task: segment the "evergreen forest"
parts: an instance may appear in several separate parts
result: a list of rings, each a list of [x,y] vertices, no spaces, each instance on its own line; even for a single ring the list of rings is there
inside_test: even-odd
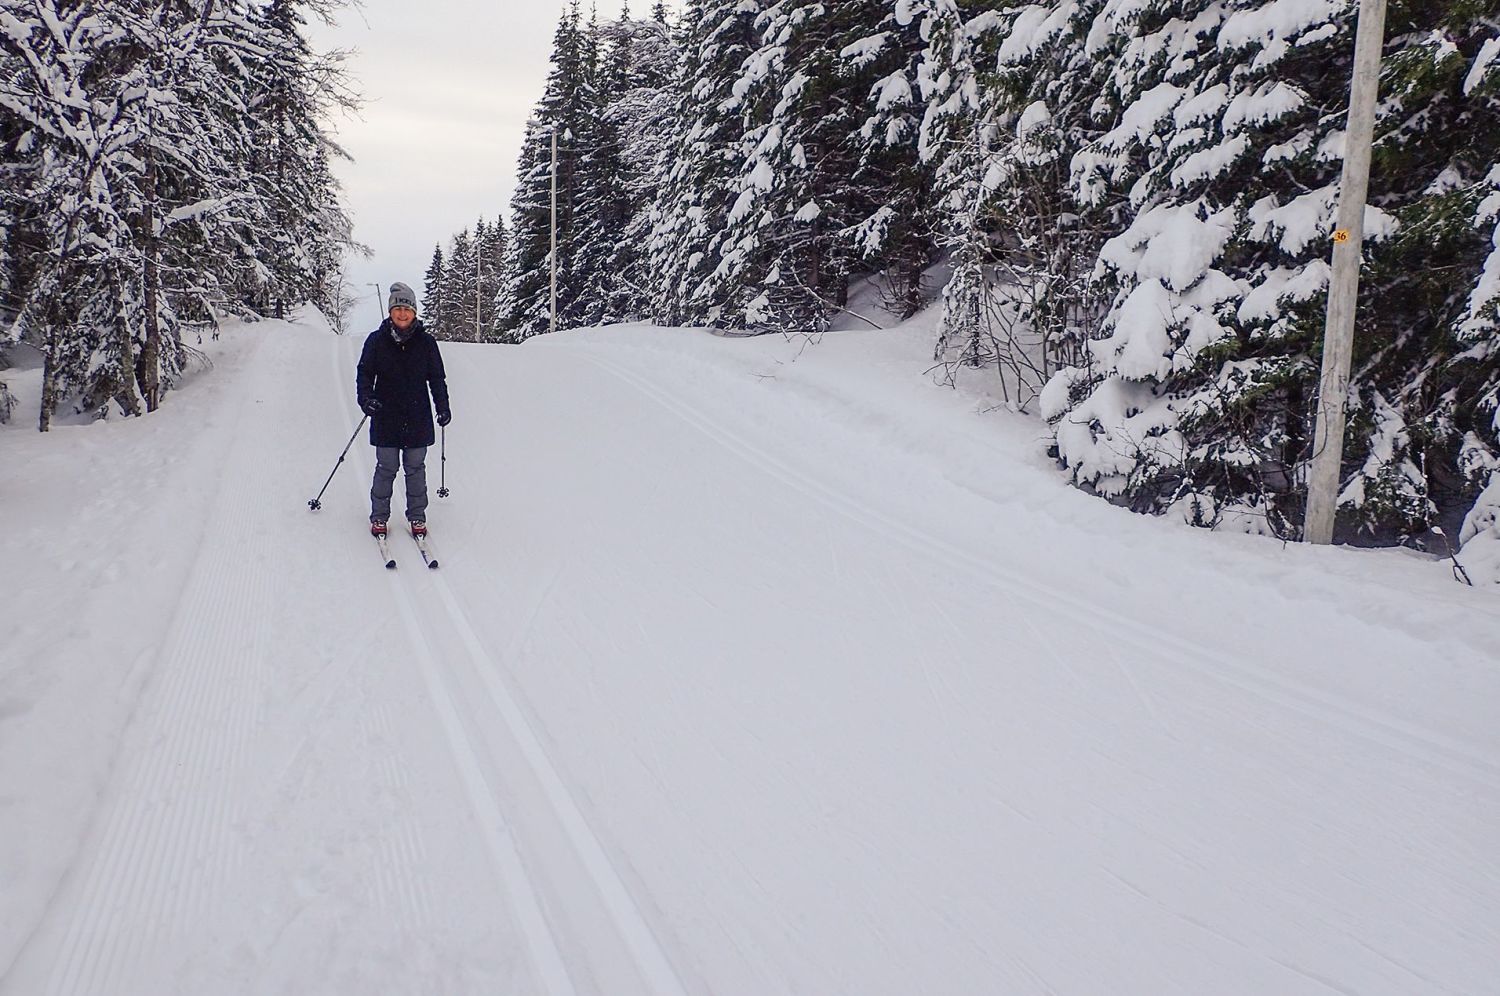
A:
[[[201,353],[193,346],[216,327],[216,314],[282,316],[289,306],[310,302],[338,314],[343,260],[353,245],[352,230],[330,162],[345,155],[328,132],[329,114],[358,106],[340,53],[317,53],[307,41],[308,17],[330,17],[339,0],[0,0],[0,330],[0,342],[25,342],[41,352],[45,369],[38,425],[45,432],[59,409],[96,413],[114,406],[129,416],[153,411]],[[14,415],[0,368],[0,418]]]
[[[527,130],[508,228],[498,221],[435,251],[428,292],[443,303],[481,299],[452,319],[454,336],[512,343],[552,330],[628,321],[816,337],[850,307],[851,287],[878,280],[884,310],[899,320],[929,306],[942,309],[933,348],[940,379],[994,376],[1012,406],[1047,419],[1055,458],[1077,486],[1137,510],[1298,539],[1306,490],[1358,4],[1349,0],[840,0],[691,0],[679,17],[657,8],[605,21],[574,4],[557,25],[550,73]],[[1497,404],[1500,400],[1500,160],[1500,5],[1484,0],[1396,1],[1387,11],[1339,521],[1342,539],[1383,544],[1481,528],[1500,504]],[[555,223],[557,292],[551,301]]]

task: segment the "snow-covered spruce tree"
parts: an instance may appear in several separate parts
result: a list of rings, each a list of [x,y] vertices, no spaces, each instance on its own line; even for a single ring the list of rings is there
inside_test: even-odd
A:
[[[19,271],[19,266],[23,253],[15,242],[20,235],[14,200],[0,194],[0,351],[10,341],[8,331],[12,325],[19,305],[19,289],[25,282]],[[15,149],[23,133],[22,121],[0,103],[0,149]],[[11,189],[19,185],[23,172],[21,166],[8,155],[0,158],[0,189]],[[5,55],[0,51],[0,66],[5,66]]]
[[[518,165],[518,179],[511,203],[511,230],[507,266],[507,282],[500,295],[499,324],[503,331],[502,342],[518,342],[548,330],[549,319],[550,209],[550,122],[544,123],[534,117],[528,123]]]
[[[1100,311],[1088,278],[1101,241],[1100,217],[1077,204],[1068,181],[1069,161],[1095,134],[1089,119],[1098,92],[1097,57],[1087,59],[1083,42],[1101,5],[1097,2],[1054,5],[960,5],[951,0],[922,0],[907,5],[905,15],[919,21],[928,45],[918,72],[925,106],[920,153],[933,166],[947,222],[942,240],[951,270],[934,355],[954,378],[962,367],[997,368],[1005,397],[1017,405],[1028,406],[1056,368],[1073,363]]]
[[[664,22],[632,20],[627,5],[618,20],[599,26],[593,18],[584,26],[575,4],[559,25],[548,84],[535,112],[521,157],[521,179],[512,202],[513,215],[504,289],[497,295],[496,337],[512,342],[550,327],[552,138],[557,137],[558,326],[566,329],[643,317],[647,309],[649,280],[642,248],[649,231],[648,209],[658,190],[670,144],[669,87],[675,47]]]
[[[1336,200],[1347,85],[1352,44],[1353,5],[1201,1],[1103,6],[1083,43],[1083,54],[1108,72],[1094,115],[1105,132],[1073,159],[1074,196],[1092,213],[1121,219],[1121,230],[1101,251],[1095,277],[1112,302],[1101,336],[1090,343],[1090,363],[1054,376],[1042,404],[1056,428],[1059,455],[1078,481],[1144,510],[1179,509],[1191,522],[1214,523],[1229,514],[1250,527],[1292,534],[1301,505],[1299,470],[1307,456],[1327,279],[1328,238]],[[1428,391],[1438,383],[1455,314],[1431,314],[1431,303],[1473,282],[1458,272],[1419,266],[1415,282],[1405,235],[1435,182],[1450,168],[1470,186],[1487,172],[1464,163],[1468,148],[1419,139],[1432,125],[1483,110],[1471,100],[1456,107],[1458,83],[1411,87],[1402,78],[1433,77],[1439,51],[1477,48],[1452,21],[1461,4],[1439,4],[1393,10],[1372,203],[1355,372],[1358,402],[1346,453],[1355,472],[1344,499],[1360,509],[1349,523],[1397,534],[1414,531],[1433,514],[1423,462],[1436,422],[1416,433],[1403,395],[1425,365]]]
[[[11,364],[7,348],[14,345],[12,332],[19,303],[16,288],[19,282],[17,272],[18,253],[14,243],[17,234],[15,219],[6,198],[0,197],[0,424],[8,424],[17,404],[4,379],[4,372]],[[0,148],[11,148],[19,137],[16,131],[18,121],[0,106]],[[0,187],[8,186],[14,166],[4,161],[0,161]]]
[[[504,304],[504,290],[507,280],[507,234],[502,219],[487,223],[482,217],[477,220],[472,235],[468,228],[453,236],[447,256],[438,245],[426,274],[423,304],[426,324],[438,338],[474,341],[498,341],[504,339],[499,310]]]
[[[519,161],[517,186],[513,195],[507,284],[499,323],[507,332],[507,341],[520,341],[549,330],[550,316],[552,142],[555,135],[559,149],[557,174],[558,304],[559,320],[573,309],[576,298],[586,291],[575,278],[573,260],[577,230],[574,207],[578,200],[577,154],[572,144],[590,130],[585,126],[594,102],[589,89],[586,43],[576,3],[562,17],[555,35],[549,75],[543,94],[528,124]]]
[[[328,156],[348,157],[327,135],[320,121],[330,108],[355,106],[337,53],[323,57],[314,52],[303,33],[307,14],[327,5],[315,0],[270,0],[255,12],[268,53],[254,62],[250,107],[255,125],[253,129],[252,174],[267,216],[258,256],[265,269],[260,285],[249,289],[254,306],[283,318],[287,302],[314,301],[327,297],[330,261],[340,260],[351,238],[352,226],[338,199],[338,186],[328,167]]]
[[[600,28],[595,25],[593,44],[598,48],[596,83],[601,94],[608,96],[622,93],[630,86],[630,68],[634,58],[634,40],[628,0],[626,0],[618,18]]]
[[[1327,284],[1326,239],[1339,164],[1325,152],[1337,123],[1337,87],[1318,84],[1325,78],[1347,79],[1350,34],[1337,5],[1307,6],[1278,23],[1264,18],[1266,4],[1196,1],[1102,9],[1082,53],[1108,69],[1096,113],[1106,134],[1073,157],[1075,192],[1086,207],[1115,214],[1123,228],[1100,253],[1097,278],[1113,300],[1102,337],[1090,343],[1091,364],[1057,374],[1043,399],[1044,413],[1055,420],[1059,453],[1078,481],[1145,511],[1183,502],[1189,519],[1216,522],[1224,508],[1246,508],[1284,531],[1283,510],[1266,504],[1287,491],[1306,442],[1307,383],[1319,295]]]
[[[443,328],[446,321],[446,305],[445,298],[447,275],[445,259],[440,245],[435,245],[433,257],[424,276],[424,285],[422,301],[422,312],[424,325],[435,337],[446,338]]]
[[[482,331],[488,325],[490,318],[486,311],[484,289],[487,278],[485,272],[485,251],[491,237],[487,224],[481,216],[475,223],[470,255],[470,271],[464,280],[466,294],[460,304],[467,317],[468,340],[481,341]]]
[[[588,327],[619,319],[607,310],[615,277],[610,266],[622,242],[631,211],[627,197],[625,169],[621,154],[621,135],[606,114],[607,98],[603,84],[612,69],[619,74],[609,85],[625,86],[626,73],[623,64],[604,49],[598,26],[592,22],[583,34],[583,75],[578,88],[580,103],[570,137],[559,147],[559,157],[570,161],[569,206],[573,224],[568,243],[569,271],[573,284],[565,302],[559,301],[559,324],[565,328]]]
[[[467,228],[454,237],[447,260],[442,296],[444,307],[441,326],[441,337],[450,340],[473,341],[475,333],[475,311],[474,304],[478,290],[476,280],[474,239]]]
[[[926,302],[925,273],[937,256],[941,213],[935,193],[935,167],[919,154],[924,106],[918,93],[927,46],[910,0],[890,0],[882,6],[880,19],[839,52],[846,71],[874,80],[863,101],[861,126],[848,138],[858,159],[847,190],[855,197],[850,217],[858,220],[839,234],[852,244],[862,270],[883,274],[886,309],[908,319]]]
[[[670,156],[675,134],[673,82],[678,50],[664,21],[636,21],[629,17],[628,7],[619,20],[601,29],[601,38],[606,50],[605,75],[598,89],[604,103],[601,112],[603,124],[617,144],[618,190],[623,219],[613,222],[617,232],[611,258],[606,264],[597,294],[602,298],[601,317],[603,321],[637,320],[651,314],[651,280],[647,250],[652,231],[654,201],[672,164]]]
[[[571,276],[578,293],[560,306],[560,322],[566,327],[588,326],[642,317],[647,308],[645,265],[641,247],[649,228],[647,213],[665,167],[664,151],[670,144],[670,96],[666,90],[674,58],[674,47],[667,29],[661,22],[631,20],[627,6],[620,19],[600,28],[591,22],[583,37],[584,54],[581,114],[558,154],[568,158],[573,187],[567,207],[574,225],[567,248]]]
[[[20,262],[26,253],[15,243],[21,234],[11,198],[0,195],[0,425],[8,422],[15,408],[15,401],[3,379],[5,370],[11,365],[7,348],[14,345],[15,322],[20,304],[20,289],[24,284],[24,278],[20,272]],[[21,136],[21,121],[0,103],[0,148],[13,149]],[[0,190],[9,189],[19,184],[21,172],[18,165],[7,158],[0,158]],[[0,66],[5,57],[0,53]]]
[[[939,209],[945,216],[938,242],[947,253],[951,275],[943,290],[943,308],[935,346],[938,361],[980,367],[990,362],[996,354],[991,318],[997,300],[989,263],[991,213],[985,207],[994,184],[988,183],[999,130],[994,118],[999,111],[992,100],[983,99],[980,65],[986,57],[980,41],[984,31],[995,27],[995,16],[987,11],[969,20],[970,11],[960,9],[958,0],[912,0],[899,13],[916,24],[928,44],[918,68],[918,87],[924,110],[919,140],[919,156],[932,168]]]
[[[437,324],[452,327],[456,332],[445,332],[439,337],[480,341],[503,341],[499,310],[507,277],[507,233],[502,219],[489,223],[481,217],[476,222],[472,237],[467,229],[455,236],[447,263],[443,261],[440,249],[436,250],[433,262],[429,268],[428,285],[432,306],[442,318]]]
[[[484,236],[477,249],[478,257],[479,292],[482,315],[482,325],[478,335],[479,340],[492,342],[500,340],[502,332],[499,326],[498,302],[507,277],[507,232],[502,218],[496,217],[492,224],[482,225]]]
[[[730,303],[724,282],[713,279],[723,259],[728,212],[738,192],[739,168],[736,152],[743,139],[745,124],[735,86],[745,61],[758,45],[754,24],[762,5],[754,0],[689,0],[681,19],[680,52],[674,87],[677,96],[667,171],[650,210],[651,231],[647,262],[653,319],[668,326],[718,324]]]
[[[1452,528],[1486,482],[1473,472],[1480,460],[1471,440],[1493,437],[1493,409],[1484,402],[1500,375],[1500,358],[1476,354],[1469,314],[1492,242],[1492,228],[1482,220],[1495,164],[1500,161],[1500,79],[1482,80],[1495,45],[1500,4],[1446,3],[1392,12],[1383,83],[1382,133],[1375,149],[1375,201],[1395,219],[1395,234],[1370,255],[1361,305],[1370,309],[1356,353],[1356,392],[1341,513],[1345,526],[1382,538],[1401,538],[1441,521]]]
[[[729,213],[725,250],[713,277],[736,307],[727,320],[755,330],[815,333],[826,327],[830,310],[846,305],[850,276],[859,269],[860,255],[846,234],[874,213],[854,179],[859,168],[859,132],[866,120],[865,103],[879,78],[868,63],[844,54],[882,20],[882,4],[876,1],[831,4],[810,0],[779,0],[756,17],[760,46],[746,61],[734,88],[747,129],[738,149],[739,193]]]
[[[1489,233],[1489,251],[1477,281],[1467,300],[1458,332],[1459,342],[1467,348],[1453,361],[1456,368],[1472,370],[1467,379],[1472,388],[1464,394],[1472,399],[1471,414],[1473,424],[1464,435],[1459,466],[1467,483],[1480,491],[1461,525],[1459,537],[1466,569],[1475,584],[1500,584],[1500,370],[1500,239],[1500,164],[1493,167],[1480,191],[1485,194],[1472,215],[1476,230]],[[1466,95],[1483,85],[1494,85],[1495,77],[1481,61],[1476,61],[1464,85]],[[1500,42],[1489,47],[1500,55]]]

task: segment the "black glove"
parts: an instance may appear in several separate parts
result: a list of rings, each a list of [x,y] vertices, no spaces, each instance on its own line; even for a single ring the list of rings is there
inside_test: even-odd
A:
[[[437,413],[436,420],[438,426],[445,427],[450,423],[452,418],[450,410],[445,409]]]
[[[377,399],[372,397],[363,401],[360,407],[366,415],[373,416],[379,413],[383,407],[382,403]]]

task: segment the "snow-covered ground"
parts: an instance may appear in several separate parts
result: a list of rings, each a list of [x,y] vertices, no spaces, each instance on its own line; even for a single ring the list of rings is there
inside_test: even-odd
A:
[[[31,431],[27,408],[0,435],[0,566],[0,991],[7,993],[319,993],[1110,994],[1495,993],[1500,967],[1500,613],[1492,594],[1459,587],[1443,564],[1400,552],[1291,547],[1136,517],[1066,487],[1040,450],[1037,424],[925,380],[923,329],[829,334],[819,345],[630,327],[546,337],[515,348],[444,345],[454,402],[445,499],[430,514],[441,571],[424,571],[409,540],[394,538],[400,569],[384,572],[364,528],[371,450],[359,441],[315,515],[306,508],[357,422],[351,372],[358,345],[313,317],[232,327],[212,349],[215,361],[148,420]]]

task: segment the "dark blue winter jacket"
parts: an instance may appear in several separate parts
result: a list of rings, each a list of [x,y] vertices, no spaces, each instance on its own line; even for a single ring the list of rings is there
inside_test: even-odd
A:
[[[411,448],[432,445],[435,439],[431,401],[440,415],[450,410],[444,368],[437,342],[416,319],[404,341],[396,339],[394,325],[387,319],[365,342],[357,370],[357,398],[362,410],[370,398],[380,401],[380,410],[371,417],[370,442],[377,447]]]

